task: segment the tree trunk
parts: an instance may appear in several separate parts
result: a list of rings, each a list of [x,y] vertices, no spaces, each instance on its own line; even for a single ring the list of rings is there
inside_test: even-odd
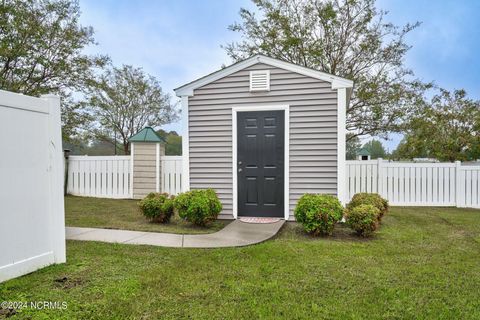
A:
[[[125,155],[129,155],[130,154],[129,145],[128,141],[125,141],[123,142],[124,150]]]

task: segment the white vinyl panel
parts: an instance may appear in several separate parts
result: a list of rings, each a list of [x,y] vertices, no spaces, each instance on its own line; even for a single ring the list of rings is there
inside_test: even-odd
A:
[[[418,203],[423,201],[423,193],[425,189],[425,188],[423,185],[423,169],[421,168],[415,168],[415,180],[416,178],[415,185],[415,202],[417,202]]]
[[[378,168],[377,164],[373,164],[375,165],[370,165],[372,174],[371,184],[372,182],[372,192],[377,193],[379,192],[378,185]]]
[[[366,167],[366,192],[372,193],[372,166],[368,164],[364,167]]]
[[[410,203],[414,203],[416,201],[415,196],[416,198],[416,178],[415,174],[416,168],[411,167],[410,169],[409,167],[410,173]]]
[[[129,180],[130,168],[130,160],[125,160],[123,163],[124,168],[123,169],[123,173],[124,177],[123,182],[123,194],[126,198],[129,195],[130,191],[130,184]]]
[[[360,167],[361,173],[361,188],[362,192],[368,192],[367,187],[367,175],[366,171],[367,165],[361,165],[361,169]]]
[[[472,171],[470,170],[466,170],[464,171],[465,183],[465,202],[466,206],[471,206],[472,202]]]
[[[108,160],[107,163],[106,186],[106,194],[111,197],[112,195],[113,197],[113,183],[112,185],[113,177],[113,165],[112,160]]]
[[[80,178],[79,171],[79,161],[72,161],[72,173],[73,193],[75,194],[79,194],[80,190],[80,186],[79,179]]]
[[[426,181],[427,176],[426,169],[428,168],[422,167],[420,169],[420,194],[419,201],[417,198],[417,202],[425,202],[427,201],[426,194],[427,194],[426,189],[427,184]]]
[[[360,165],[356,165],[355,168],[355,188],[356,192],[354,193],[358,193],[361,192],[361,167]]]
[[[438,169],[440,168],[432,168],[432,202],[430,203],[437,203],[438,201]]]
[[[392,167],[387,167],[387,172],[388,182],[387,180],[388,199],[394,203],[395,202],[394,189],[394,182],[393,178],[394,174],[393,170],[394,171]]]
[[[116,196],[118,193],[118,162],[116,161],[111,161],[112,169],[112,196]]]
[[[444,187],[445,183],[444,174],[445,168],[438,168],[438,203],[442,204],[446,203],[444,193]]]
[[[85,161],[79,161],[79,194],[85,194]]]
[[[182,184],[181,186],[182,180],[182,164],[181,160],[176,160],[175,162],[174,160],[175,166],[175,170],[177,178],[176,181],[176,187],[175,194],[181,193],[182,191]]]
[[[86,194],[90,196],[94,195],[93,194],[92,187],[92,177],[93,165],[93,161],[86,161],[85,164],[86,164],[85,181]]]
[[[450,196],[450,202],[454,203],[455,201],[456,203],[456,188],[458,187],[456,181],[456,177],[455,168],[449,168],[450,172],[450,176],[449,178],[450,184],[449,182]]]
[[[349,189],[350,199],[352,198],[355,193],[355,165],[349,165]]]
[[[432,172],[433,168],[429,167],[427,167],[426,170],[427,170],[426,181],[427,203],[432,203]]]
[[[108,178],[107,167],[107,160],[103,160],[105,161],[101,161],[101,195],[105,197],[107,197],[108,184],[107,182]]]
[[[401,167],[399,169],[399,173],[398,177],[399,181],[399,193],[398,198],[400,203],[404,203],[405,199],[405,169],[407,168]]]
[[[380,179],[379,180],[382,186],[382,192],[381,196],[384,197],[385,197],[390,201],[391,198],[388,198],[388,178],[387,180],[388,168],[386,167],[382,167],[381,170],[379,170]]]
[[[117,189],[116,196],[119,197],[122,195],[123,195],[123,161],[117,161]]]
[[[68,164],[68,175],[67,188],[67,192],[70,193],[74,193],[74,171],[72,170],[73,168],[73,161],[72,163],[69,159]]]
[[[404,189],[405,187],[404,194],[404,200],[402,200],[406,203],[410,203],[411,202],[410,197],[410,172],[411,168],[404,168]]]
[[[480,171],[476,170],[472,170],[471,173],[472,182],[471,185],[471,192],[472,194],[471,199],[471,203],[472,207],[474,207],[478,206],[478,172]]]

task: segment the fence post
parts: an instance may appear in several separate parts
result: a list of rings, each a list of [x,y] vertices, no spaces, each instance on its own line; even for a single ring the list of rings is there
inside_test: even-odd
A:
[[[456,196],[455,200],[457,208],[458,207],[463,207],[465,202],[465,195],[463,191],[463,189],[461,163],[460,161],[455,161],[455,168],[456,180],[455,184]]]
[[[60,96],[50,95],[43,95],[40,97],[49,103],[49,119],[50,157],[50,166],[48,170],[50,177],[50,194],[51,234],[51,238],[54,257],[56,263],[62,263],[66,262],[65,222],[64,207],[64,197],[62,188],[63,182],[64,165],[61,135],[61,121],[60,100]]]
[[[130,171],[129,188],[130,198],[134,199],[133,198],[133,181],[134,163],[134,156],[135,152],[134,147],[135,144],[134,143],[130,143]]]
[[[383,160],[382,158],[378,158],[377,161],[377,193],[383,197],[383,179],[382,174]]]

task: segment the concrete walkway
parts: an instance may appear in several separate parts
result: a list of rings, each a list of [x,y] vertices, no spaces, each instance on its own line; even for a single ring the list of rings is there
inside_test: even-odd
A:
[[[98,241],[116,243],[150,245],[168,247],[203,248],[237,247],[250,245],[262,242],[272,237],[278,232],[285,222],[284,219],[274,223],[260,224],[246,223],[236,219],[220,231],[210,234],[188,235],[148,232],[121,230],[92,228],[66,227],[66,238],[70,240]]]

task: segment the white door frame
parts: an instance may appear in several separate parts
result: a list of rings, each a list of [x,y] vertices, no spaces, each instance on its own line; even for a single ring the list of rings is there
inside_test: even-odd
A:
[[[236,220],[238,217],[238,199],[237,162],[237,112],[244,112],[267,111],[281,110],[284,111],[284,187],[284,217],[287,221],[289,217],[289,198],[290,194],[289,189],[289,162],[290,136],[289,132],[290,114],[290,105],[252,105],[250,106],[233,107],[232,110],[232,179],[233,183],[232,188],[232,197],[233,215]]]

